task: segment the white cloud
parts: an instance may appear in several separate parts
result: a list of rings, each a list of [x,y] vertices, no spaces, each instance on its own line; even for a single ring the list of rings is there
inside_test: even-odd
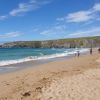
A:
[[[24,3],[22,3],[18,5],[18,8],[12,10],[10,13],[11,16],[15,16],[25,12],[31,11],[32,10],[37,8],[35,6],[33,9],[33,5]]]
[[[21,35],[22,35],[22,33],[15,31],[17,32],[13,32],[5,33],[1,35],[0,34],[0,38],[10,38],[17,37]]]
[[[42,35],[45,35],[52,34],[51,31],[52,30],[45,30],[39,33]]]
[[[78,11],[80,12],[71,13],[66,16],[61,18],[57,18],[58,21],[71,22],[84,22],[88,21],[95,18],[94,17],[92,14],[92,12],[88,11]]]
[[[77,30],[74,32],[69,32],[69,29],[68,31],[67,26],[63,25],[60,26],[60,25],[56,26],[55,26],[49,29],[45,30],[39,33],[42,35],[53,37],[58,38],[60,38],[60,36],[66,38],[71,37],[69,38],[76,37],[80,37],[93,36],[100,36],[100,27],[92,27],[85,29],[81,30]]]
[[[82,22],[90,20],[94,18],[95,17],[91,16],[91,12],[87,11],[78,11],[80,12],[73,13],[68,15],[66,18],[68,22]]]
[[[50,1],[42,0],[43,1],[39,0],[31,0],[27,3],[20,3],[18,6],[18,8],[14,9],[9,13],[11,16],[15,16],[23,14],[23,13],[35,10],[39,8],[43,5],[47,4],[51,1],[49,0]]]
[[[58,25],[54,26],[48,29],[41,32],[40,33],[40,34],[44,35],[53,36],[51,35],[55,36],[53,35],[65,34],[66,26],[64,25]]]
[[[96,11],[100,11],[100,3],[96,3],[93,8],[95,12]]]
[[[100,35],[100,27],[94,27],[90,28],[86,30],[82,30],[69,34],[69,36],[74,37],[78,37],[89,36],[93,36]]]
[[[7,16],[0,16],[0,20],[3,20],[7,18]]]
[[[84,22],[92,20],[94,20],[99,17],[96,16],[96,13],[100,11],[100,3],[96,3],[92,8],[86,11],[80,11],[72,13],[70,13],[66,16],[61,18],[57,18],[58,21],[71,22],[76,22],[74,23],[80,22]]]

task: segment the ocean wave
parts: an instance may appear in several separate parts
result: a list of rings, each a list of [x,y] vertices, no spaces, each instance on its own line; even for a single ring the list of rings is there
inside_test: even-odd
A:
[[[86,52],[89,50],[87,49],[75,49],[69,52],[68,50],[67,52],[67,50],[62,53],[58,53],[50,55],[43,55],[41,52],[41,56],[32,56],[21,59],[14,60],[0,61],[0,66],[2,66],[14,64],[26,62],[31,61],[38,60],[49,59],[54,58],[67,56],[77,53],[77,51],[80,51],[80,53]]]

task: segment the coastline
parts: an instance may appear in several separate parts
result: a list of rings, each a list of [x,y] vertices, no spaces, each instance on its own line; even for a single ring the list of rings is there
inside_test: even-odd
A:
[[[62,53],[58,55],[55,54],[55,56],[53,55],[52,57],[52,54],[49,58],[49,55],[47,58],[43,57],[42,58],[40,57],[41,58],[36,60],[32,59],[28,59],[29,61],[18,62],[18,63],[13,64],[12,62],[14,61],[11,61],[9,62],[12,63],[12,64],[4,65],[5,66],[0,66],[0,74],[3,74],[13,72],[20,70],[22,70],[26,68],[34,67],[44,64],[51,62],[63,60],[75,57],[75,52],[77,51],[72,51],[74,52],[69,52],[69,53],[67,56],[66,53]],[[84,55],[88,53],[89,52],[88,48],[84,48],[84,49],[80,51],[80,55]],[[8,62],[4,62],[5,64]],[[15,61],[16,62],[18,60]]]
[[[69,59],[67,59],[51,62],[44,64],[36,66],[38,67],[33,67],[10,73],[0,75],[0,100],[74,100],[72,99],[77,100],[99,100],[100,96],[100,85],[99,87],[100,81],[100,54],[99,54],[96,52],[92,54],[94,55],[88,55],[90,54],[80,56],[79,58],[77,57],[73,57]],[[6,91],[1,91],[4,90]]]

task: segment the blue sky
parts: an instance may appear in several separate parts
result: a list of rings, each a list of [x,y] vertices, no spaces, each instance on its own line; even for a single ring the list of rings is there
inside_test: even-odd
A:
[[[7,41],[34,40],[46,40],[50,39],[69,38],[78,37],[93,36],[100,35],[100,0],[0,0],[0,41]]]

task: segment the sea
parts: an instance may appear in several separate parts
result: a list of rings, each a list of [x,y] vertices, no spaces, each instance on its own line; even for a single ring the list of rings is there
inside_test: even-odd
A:
[[[48,59],[50,60],[51,59],[57,58],[70,56],[75,54],[79,51],[80,53],[84,53],[88,51],[90,49],[86,48],[73,48],[69,49],[65,48],[0,48],[0,73],[4,71],[5,73],[7,69],[8,72],[8,68],[10,71],[11,69],[14,70],[12,69],[16,67],[13,67],[15,63],[16,66],[16,64],[28,62],[33,61],[38,61],[38,62],[42,60],[44,60],[44,61]]]

